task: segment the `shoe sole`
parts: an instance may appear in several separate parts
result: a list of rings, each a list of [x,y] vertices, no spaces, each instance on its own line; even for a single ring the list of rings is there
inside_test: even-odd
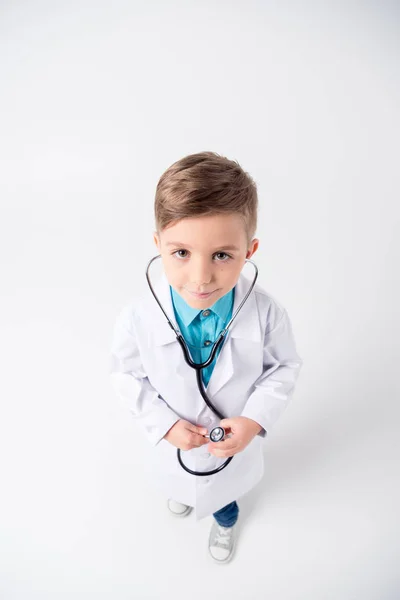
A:
[[[210,546],[208,549],[209,552],[208,553],[214,563],[221,564],[225,564],[230,562],[234,555],[236,547],[236,538],[233,543],[232,550],[228,557],[226,559],[222,560],[216,559],[212,554],[210,550]]]
[[[187,507],[187,508],[184,512],[180,513],[176,513],[171,510],[168,505],[169,512],[175,517],[179,518],[188,516],[192,511],[193,509],[193,507]]]

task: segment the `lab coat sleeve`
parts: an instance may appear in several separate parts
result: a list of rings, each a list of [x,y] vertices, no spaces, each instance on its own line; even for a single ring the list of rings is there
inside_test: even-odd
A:
[[[277,319],[277,323],[266,327],[264,339],[263,360],[263,372],[254,385],[255,389],[249,397],[240,416],[248,417],[260,424],[263,428],[258,435],[264,437],[269,432],[286,408],[294,391],[295,384],[303,363],[297,352],[290,321],[286,310],[282,308]]]
[[[112,386],[123,405],[129,409],[135,419],[144,430],[145,435],[153,446],[157,445],[168,431],[180,418],[160,396],[156,389],[151,385],[143,367],[136,339],[132,309],[125,307],[118,317],[114,328],[111,351],[111,364],[110,375]]]

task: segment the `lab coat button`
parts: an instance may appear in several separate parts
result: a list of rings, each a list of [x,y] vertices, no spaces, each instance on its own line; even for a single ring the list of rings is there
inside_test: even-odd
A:
[[[209,340],[207,340],[204,342],[204,346],[208,346],[213,343]]]
[[[203,311],[202,315],[205,317],[209,316],[210,315],[210,311],[208,310],[204,310],[206,311]]]

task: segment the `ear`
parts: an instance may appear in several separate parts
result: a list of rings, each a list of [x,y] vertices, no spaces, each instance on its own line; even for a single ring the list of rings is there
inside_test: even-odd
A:
[[[156,247],[157,245],[158,250],[160,250],[160,245],[161,247],[160,240],[159,236],[156,230],[153,234],[153,239],[155,243]]]
[[[251,258],[251,256],[255,253],[258,248],[259,244],[259,240],[255,238],[251,242],[248,250],[246,256],[247,259]]]

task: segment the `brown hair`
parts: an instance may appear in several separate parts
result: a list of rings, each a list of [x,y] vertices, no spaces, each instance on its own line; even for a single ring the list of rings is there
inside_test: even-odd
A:
[[[254,236],[257,225],[257,211],[258,203],[257,188],[255,183],[248,173],[244,171],[236,161],[230,160],[213,152],[202,152],[186,156],[174,163],[162,174],[157,185],[154,205],[156,228],[161,231],[174,222],[184,218],[205,215],[227,213],[236,213],[243,217],[249,243]]]

